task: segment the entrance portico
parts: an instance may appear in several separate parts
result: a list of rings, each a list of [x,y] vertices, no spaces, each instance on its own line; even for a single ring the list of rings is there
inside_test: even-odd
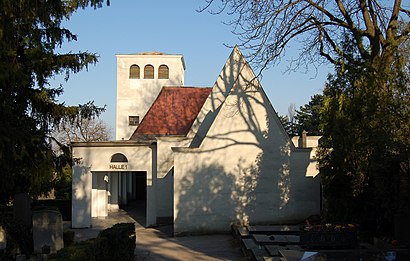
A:
[[[155,190],[151,187],[155,184],[156,170],[156,145],[150,142],[117,141],[119,142],[112,142],[72,143],[72,148],[74,164],[73,169],[72,224],[73,228],[91,227],[91,217],[103,217],[107,216],[109,211],[114,211],[118,210],[120,205],[126,205],[129,201],[136,200],[146,200],[146,226],[155,225],[156,221],[156,209]]]

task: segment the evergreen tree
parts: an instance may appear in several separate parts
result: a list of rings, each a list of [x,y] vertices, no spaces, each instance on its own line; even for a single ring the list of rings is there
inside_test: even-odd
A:
[[[304,130],[308,132],[308,135],[314,136],[318,136],[322,135],[320,128],[320,111],[323,104],[323,95],[319,94],[315,94],[308,103],[300,107],[300,109],[296,111],[295,119],[296,121],[296,129],[299,136]]]
[[[295,127],[294,128],[295,124],[294,123],[290,121],[289,116],[285,115],[278,115],[279,117],[279,119],[286,132],[289,136],[290,137],[296,136]]]
[[[319,159],[326,202],[326,216],[331,220],[357,222],[363,225],[363,228],[384,233],[392,233],[394,214],[403,211],[410,211],[410,178],[409,164],[410,156],[410,99],[409,56],[405,56],[401,45],[394,53],[394,59],[375,75],[374,65],[363,62],[352,47],[350,39],[346,39],[344,49],[345,53],[358,60],[355,66],[337,66],[335,74],[330,75],[324,92],[323,106],[321,112],[321,125],[324,137],[320,148]]]
[[[95,8],[101,7],[103,0],[8,0],[0,1],[0,134],[0,163],[2,167],[0,171],[0,204],[7,202],[15,193],[28,192],[35,194],[40,193],[55,171],[59,161],[52,152],[49,140],[52,127],[63,119],[68,119],[80,113],[85,117],[90,117],[103,111],[92,103],[76,107],[67,107],[62,103],[57,103],[56,99],[64,90],[60,87],[51,87],[48,80],[56,74],[65,73],[68,80],[70,73],[76,73],[97,62],[97,55],[86,52],[61,54],[56,52],[55,48],[60,46],[66,41],[77,41],[77,36],[60,24],[79,8],[84,8],[90,5]]]

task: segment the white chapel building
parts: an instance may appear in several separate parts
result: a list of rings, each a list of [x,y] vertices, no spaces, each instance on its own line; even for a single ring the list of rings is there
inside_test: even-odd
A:
[[[134,200],[145,201],[146,226],[155,226],[162,217],[173,220],[174,234],[220,232],[229,231],[232,224],[273,224],[299,222],[311,215],[320,214],[320,179],[314,158],[318,137],[304,136],[293,142],[286,133],[277,115],[250,66],[245,60],[238,47],[235,47],[211,88],[184,87],[185,62],[182,55],[172,55],[154,52],[126,55],[117,55],[116,141],[104,142],[85,142],[72,143],[73,162],[72,201],[72,228],[90,227],[94,217],[103,217]]]

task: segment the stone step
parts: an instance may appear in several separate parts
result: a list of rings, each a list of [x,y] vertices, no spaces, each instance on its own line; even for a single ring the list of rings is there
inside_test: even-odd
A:
[[[265,245],[264,248],[266,249],[270,256],[275,257],[281,257],[280,251],[283,250],[295,250],[300,251],[304,250],[298,245]]]
[[[245,238],[240,240],[241,244],[240,245],[243,253],[247,256],[251,255],[251,250],[254,249],[260,248],[260,246],[256,244],[256,243],[253,238]]]
[[[247,229],[248,230],[250,234],[292,234],[299,235],[301,232],[300,226],[294,225],[273,225],[269,226],[248,226]]]
[[[266,260],[264,259],[269,257],[269,253],[263,248],[255,248],[250,250],[251,252],[251,260],[256,261],[264,261]]]
[[[251,237],[255,240],[256,244],[263,245],[281,245],[296,244],[300,244],[300,236],[294,235],[262,235],[256,234]]]

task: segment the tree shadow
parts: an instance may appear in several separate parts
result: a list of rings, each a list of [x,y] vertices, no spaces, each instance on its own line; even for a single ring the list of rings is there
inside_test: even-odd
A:
[[[235,176],[225,172],[223,166],[215,164],[210,165],[201,165],[196,170],[192,171],[192,175],[186,176],[182,178],[178,185],[181,194],[178,200],[178,209],[183,211],[183,215],[176,215],[175,224],[175,230],[178,231],[178,224],[184,224],[184,230],[188,231],[205,232],[209,232],[211,226],[216,232],[230,226],[229,220],[233,221],[235,217],[236,207],[235,201],[230,199],[236,190]],[[195,219],[195,224],[191,221]],[[221,224],[216,227],[215,224]]]
[[[238,61],[233,61],[239,57],[228,59],[227,65],[216,82],[210,99],[204,106],[198,120],[203,122],[198,128],[190,148],[176,148],[174,186],[175,218],[175,232],[194,231],[198,232],[227,231],[230,225],[237,223],[241,224],[298,223],[313,214],[319,214],[320,204],[319,179],[306,177],[308,167],[312,160],[310,156],[311,149],[299,149],[295,147],[283,127],[276,113],[253,72],[240,55]]]

